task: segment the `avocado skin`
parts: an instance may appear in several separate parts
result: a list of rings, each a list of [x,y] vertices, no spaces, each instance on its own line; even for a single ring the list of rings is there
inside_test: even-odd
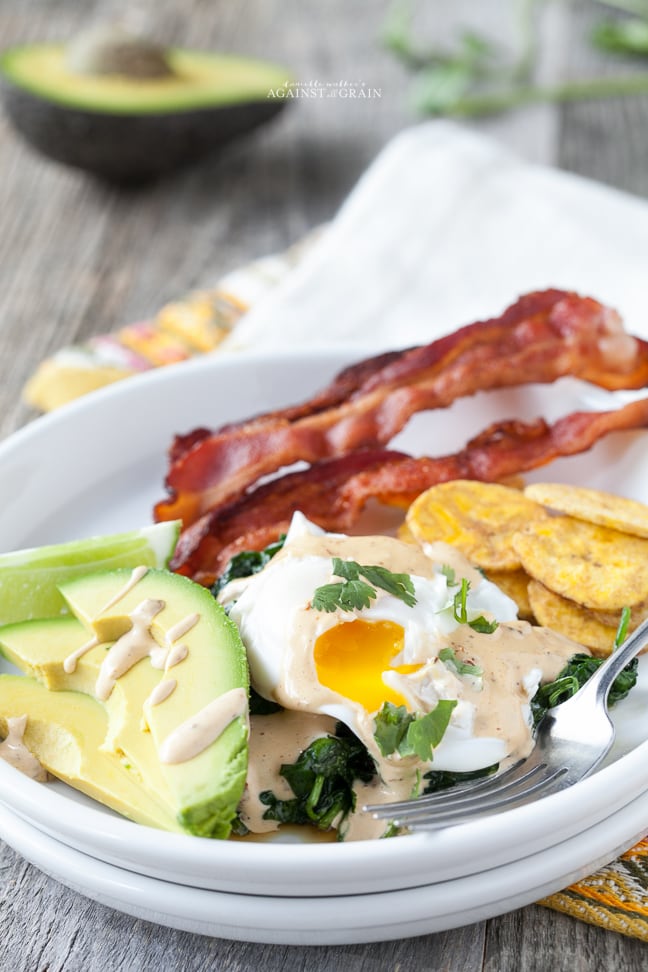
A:
[[[91,111],[57,104],[2,79],[2,93],[5,110],[14,127],[30,145],[51,159],[91,173],[100,178],[115,183],[143,183],[193,163],[272,119],[285,107],[286,100],[281,98],[158,114],[139,114],[130,116]]]

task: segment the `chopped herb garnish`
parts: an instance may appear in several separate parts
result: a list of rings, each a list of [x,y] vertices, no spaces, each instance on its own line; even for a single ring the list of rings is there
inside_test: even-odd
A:
[[[277,552],[282,549],[287,535],[282,534],[277,541],[273,542],[260,551],[243,551],[232,558],[227,565],[224,571],[211,588],[211,592],[215,598],[230,581],[255,574],[262,570]]]
[[[455,620],[461,624],[466,624],[478,633],[492,634],[498,628],[498,621],[489,621],[481,615],[471,620],[468,619],[467,604],[467,596],[470,589],[470,583],[466,578],[462,578],[460,590],[454,595],[453,604],[453,611]]]
[[[446,578],[446,582],[448,587],[452,587],[457,586],[458,582],[456,579],[456,574],[455,569],[449,565],[445,564],[440,567],[440,571]]]
[[[477,677],[483,675],[483,669],[479,666],[472,663],[463,662],[457,658],[455,651],[451,647],[446,647],[440,651],[438,656],[441,661],[451,664],[456,670],[459,675],[471,675]]]
[[[396,753],[403,757],[417,755],[422,762],[431,761],[434,749],[439,745],[447,729],[453,709],[457,704],[457,700],[440,700],[432,711],[426,714],[408,713],[405,706],[397,706],[387,701],[376,715],[374,737],[383,756],[387,756]]]
[[[614,648],[615,650],[621,646],[627,637],[628,629],[631,618],[631,609],[627,606],[622,609],[621,615],[615,637],[614,644]]]
[[[376,587],[381,588],[401,600],[410,607],[416,604],[413,582],[408,574],[396,574],[383,567],[371,565],[361,565],[351,560],[343,560],[336,557],[333,561],[333,574],[344,579],[340,582],[323,585],[315,590],[311,604],[314,609],[331,613],[339,608],[345,611],[361,610],[370,606],[371,601],[377,597]]]

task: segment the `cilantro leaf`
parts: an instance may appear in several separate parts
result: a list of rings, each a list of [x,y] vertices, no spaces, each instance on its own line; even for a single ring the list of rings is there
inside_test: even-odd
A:
[[[416,602],[413,582],[408,574],[394,574],[386,568],[371,565],[365,566],[351,560],[345,560],[335,557],[332,561],[334,575],[344,579],[340,582],[336,582],[318,587],[313,594],[311,605],[314,609],[331,613],[338,608],[346,611],[361,610],[370,606],[371,601],[377,597],[376,586],[397,597],[409,606],[414,606]],[[361,575],[367,580],[360,580]]]
[[[415,754],[421,761],[426,762],[432,759],[434,748],[439,745],[447,729],[453,709],[457,706],[457,700],[443,700],[439,701],[433,710],[422,716],[415,717],[408,727],[406,737],[406,745],[400,749],[401,755]]]
[[[385,702],[375,718],[374,738],[383,756],[388,756],[395,752],[402,756],[416,755],[424,762],[432,760],[433,750],[440,742],[448,726],[452,712],[457,704],[457,700],[440,700],[431,712],[424,714],[408,713],[405,706],[396,706],[389,702]]]
[[[446,581],[448,588],[453,587],[458,585],[458,581],[456,579],[456,573],[454,569],[449,565],[445,564],[440,567],[440,572],[446,577]]]
[[[357,580],[360,575],[359,565],[354,561],[346,561],[334,556],[332,563],[334,575],[341,577],[348,581]]]
[[[369,607],[372,599],[376,598],[376,592],[371,586],[359,580],[355,580],[323,585],[315,590],[311,603],[314,609],[330,613],[339,608],[346,611],[357,610]]]
[[[397,706],[387,700],[376,715],[374,724],[375,728],[374,737],[383,756],[389,755],[393,752],[397,752],[406,735],[409,726],[414,717],[413,714],[408,713],[405,705]]]
[[[481,615],[472,619],[468,619],[467,604],[467,596],[470,589],[470,583],[466,578],[462,578],[461,587],[459,591],[454,595],[453,602],[453,612],[455,620],[461,624],[466,624],[478,633],[492,634],[498,628],[498,621],[489,621]]]
[[[457,658],[455,651],[451,647],[446,647],[440,651],[438,656],[441,661],[451,664],[456,670],[459,675],[466,675],[479,676],[483,675],[483,669],[479,666],[472,663],[463,662]]]
[[[631,609],[627,606],[622,609],[621,615],[615,637],[614,644],[614,649],[619,648],[623,643],[627,637],[628,629],[631,618]]]
[[[406,573],[396,574],[383,567],[372,565],[358,566],[360,573],[369,583],[386,591],[404,602],[407,606],[412,607],[416,604],[415,590],[411,577]]]
[[[467,623],[468,619],[466,601],[467,603],[467,595],[470,588],[470,585],[466,578],[462,578],[460,590],[454,595],[453,602],[453,612],[455,620],[461,624]]]
[[[469,621],[468,622],[468,626],[479,633],[492,634],[499,626],[497,620],[489,621],[481,615]]]
[[[343,584],[340,599],[340,605],[348,610],[368,608],[372,600],[377,597],[375,589],[363,581],[359,580],[351,580]]]

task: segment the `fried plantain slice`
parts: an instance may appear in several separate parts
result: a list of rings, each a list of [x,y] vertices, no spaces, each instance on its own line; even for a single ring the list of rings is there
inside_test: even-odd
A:
[[[530,575],[552,591],[593,610],[618,612],[625,606],[633,607],[648,598],[648,541],[613,529],[566,516],[561,516],[530,524],[512,537],[512,544],[524,568]]]
[[[514,570],[520,568],[520,560],[511,543],[512,535],[529,523],[550,519],[549,515],[543,507],[526,497],[520,491],[502,485],[465,480],[455,480],[434,486],[421,494],[409,508],[406,521],[411,533],[420,544],[441,541],[457,547],[473,563],[486,570]]]
[[[397,538],[403,542],[417,545],[417,540],[413,535],[406,522],[403,522],[399,527],[397,531]]]
[[[527,573],[521,569],[504,571],[490,570],[486,572],[486,577],[495,584],[508,596],[517,603],[519,619],[528,620],[533,620],[534,616],[529,600],[527,588],[531,579]]]
[[[528,585],[529,601],[538,624],[558,632],[590,649],[597,656],[604,657],[610,654],[613,650],[617,626],[604,624],[596,618],[593,612],[572,601],[553,592],[537,581],[533,580]]]
[[[526,487],[524,492],[527,497],[554,510],[585,521],[605,526],[639,537],[648,538],[648,506],[640,502],[595,489],[559,483],[536,483]]]

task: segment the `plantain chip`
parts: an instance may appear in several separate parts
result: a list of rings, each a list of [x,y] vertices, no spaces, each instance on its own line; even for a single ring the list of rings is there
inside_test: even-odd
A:
[[[490,570],[486,572],[487,579],[495,584],[517,604],[520,619],[532,621],[534,616],[530,603],[527,589],[530,579],[529,575],[522,569],[503,571]]]
[[[648,617],[648,602],[643,601],[636,604],[632,607],[631,623],[630,630],[632,630]],[[621,611],[600,611],[596,610],[592,613],[604,624],[618,626],[621,619]]]
[[[618,612],[625,606],[633,607],[648,598],[648,540],[632,536],[607,527],[583,521],[567,516],[559,516],[530,524],[512,537],[512,544],[525,570],[534,578],[552,591],[593,610]]]
[[[517,490],[502,485],[465,480],[456,480],[434,486],[421,494],[409,508],[406,521],[411,533],[420,544],[441,541],[457,547],[474,564],[486,570],[514,570],[520,568],[520,560],[511,543],[512,536],[530,522],[543,522],[550,518],[546,510]]]
[[[648,538],[648,506],[640,502],[594,489],[558,483],[536,483],[526,487],[524,495],[556,511],[567,514],[578,519],[605,526],[639,537]]]
[[[600,657],[608,656],[613,650],[617,626],[604,624],[591,611],[572,601],[553,592],[534,579],[528,585],[529,601],[538,624],[558,632],[590,649],[592,653]]]
[[[397,533],[397,538],[403,542],[413,544],[417,544],[416,538],[413,535],[406,522],[403,522],[399,527]]]

